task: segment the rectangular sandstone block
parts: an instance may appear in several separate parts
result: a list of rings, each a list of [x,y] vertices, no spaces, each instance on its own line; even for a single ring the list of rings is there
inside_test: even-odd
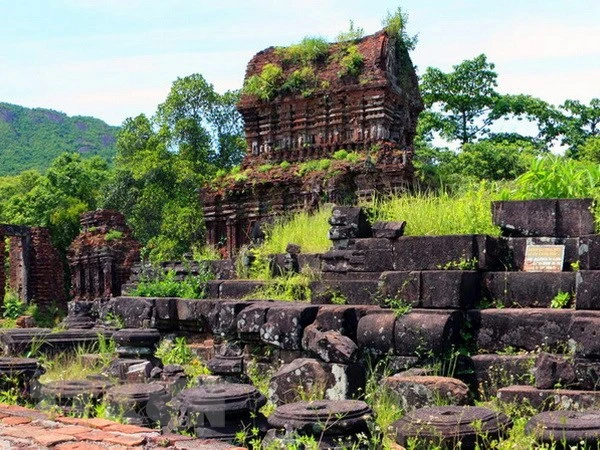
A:
[[[475,338],[476,347],[483,353],[504,352],[509,350],[514,351],[522,350],[533,351],[541,347],[549,351],[553,349],[564,351],[568,346],[570,334],[569,330],[575,311],[570,309],[530,308],[512,309],[498,309],[471,310],[468,314]]]
[[[578,247],[579,269],[582,270],[600,270],[600,235],[596,234],[591,234],[579,237]]]
[[[264,282],[256,280],[226,280],[221,282],[219,289],[219,297],[226,299],[240,299],[253,294],[258,289],[263,286]]]
[[[420,307],[425,308],[458,309],[466,309],[471,308],[479,304],[481,293],[480,285],[481,277],[479,271],[469,270],[439,270],[437,271],[425,271],[421,272],[421,296]]]
[[[508,201],[498,201],[492,203],[492,214],[494,223],[502,228],[504,234],[508,236],[537,236],[560,237],[575,237],[594,233],[595,226],[594,219],[591,211],[592,199],[538,199],[536,200]]]
[[[311,302],[314,304],[334,304],[338,302],[342,304],[355,305],[374,305],[378,304],[378,300],[377,296],[379,283],[377,279],[359,280],[351,280],[328,280],[314,281],[310,283],[311,295]]]
[[[501,252],[498,246],[498,239],[483,235],[447,235],[445,236],[404,236],[399,238],[393,243],[394,249],[394,271],[401,271],[456,269],[478,269],[487,270],[496,268],[501,266],[500,262]]]
[[[568,293],[570,297],[568,305],[573,304],[575,293],[575,284],[576,272],[544,273],[522,272],[488,272],[483,275],[483,295],[493,306],[520,307],[550,307],[552,300],[560,293]]]
[[[379,287],[382,303],[387,299],[395,299],[400,300],[415,307],[419,307],[421,303],[421,271],[390,271],[382,273],[379,282]]]
[[[579,259],[578,251],[579,243],[579,238],[536,237],[510,237],[506,239],[509,252],[507,266],[508,270],[523,270],[525,258],[526,247],[529,245],[565,245],[565,253],[564,262],[562,270],[567,271],[573,270],[571,264],[575,264]]]
[[[583,270],[576,273],[576,281],[575,308],[578,310],[600,310],[600,270]]]
[[[380,290],[382,301],[389,298],[401,300],[413,307],[439,309],[470,309],[479,303],[480,295],[480,273],[476,271],[450,270],[433,270],[431,271],[420,271],[384,272],[380,278]]]

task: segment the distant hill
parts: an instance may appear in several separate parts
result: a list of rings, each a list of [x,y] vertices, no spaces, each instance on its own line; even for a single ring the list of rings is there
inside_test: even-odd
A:
[[[98,118],[78,116],[70,117],[63,113],[48,109],[37,108],[33,109],[11,104],[0,102],[0,176],[16,174],[24,170],[31,169],[45,170],[56,157],[64,152],[77,152],[84,156],[98,155],[109,160],[115,155],[115,145],[116,137],[119,127],[110,126]]]

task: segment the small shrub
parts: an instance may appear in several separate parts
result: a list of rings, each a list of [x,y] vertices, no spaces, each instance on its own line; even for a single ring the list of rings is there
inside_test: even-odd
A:
[[[155,355],[164,365],[173,364],[185,365],[190,363],[193,358],[193,354],[187,345],[186,339],[183,337],[177,337],[174,341],[167,339],[161,341],[155,353]]]
[[[293,274],[276,278],[269,280],[268,284],[258,289],[248,296],[253,299],[264,299],[290,301],[310,301],[311,297],[310,283],[313,279],[305,274]]]
[[[360,75],[362,67],[364,62],[364,58],[359,49],[357,45],[351,45],[344,51],[344,55],[340,59],[339,63],[342,69],[338,73],[339,78],[340,77],[346,76],[357,77]]]
[[[361,27],[355,27],[354,21],[350,20],[349,27],[348,31],[343,31],[339,33],[336,39],[337,43],[344,43],[353,42],[358,40],[364,37],[364,29]]]
[[[254,75],[248,78],[243,88],[243,92],[246,94],[255,96],[263,100],[269,100],[273,98],[278,94],[283,82],[283,71],[281,67],[275,64],[269,63],[262,68],[260,75]]]
[[[318,81],[314,69],[311,67],[303,67],[292,72],[288,77],[281,89],[293,93],[299,93],[306,97],[312,95],[318,86]]]
[[[3,305],[4,310],[3,313],[3,317],[6,319],[16,319],[25,313],[27,306],[24,301],[20,299],[16,293],[12,292],[7,292],[5,295]]]
[[[555,308],[558,309],[567,307],[571,299],[571,294],[567,292],[563,292],[561,291],[556,294],[556,296],[552,299],[550,304],[551,308]]]
[[[339,151],[334,152],[332,156],[334,160],[345,160],[348,156],[349,152],[348,151],[344,149],[337,150]]]
[[[201,299],[205,297],[205,286],[206,282],[213,278],[213,274],[206,267],[198,276],[187,275],[182,281],[176,281],[176,273],[171,270],[165,273],[160,273],[155,276],[142,279],[136,288],[129,294],[133,296],[148,297],[178,297],[196,299]]]
[[[292,165],[287,161],[283,160],[279,165],[281,169],[286,170]]]
[[[357,152],[350,152],[346,157],[347,162],[356,163],[360,160],[360,154]]]
[[[441,270],[473,270],[477,269],[478,265],[478,258],[474,257],[470,259],[461,259],[457,261],[450,261],[443,265],[437,265],[437,268]]]
[[[347,298],[341,293],[337,291],[335,291],[331,293],[330,301],[332,304],[339,305],[346,305],[347,303]]]
[[[264,173],[268,172],[274,167],[273,164],[267,164],[269,163],[261,165],[257,168],[260,173]]]
[[[104,237],[106,242],[109,242],[115,240],[122,239],[123,237],[123,232],[122,232],[118,230],[109,230],[105,235]]]
[[[384,304],[392,310],[397,317],[400,317],[408,313],[412,310],[412,305],[404,300],[396,298],[384,298]]]
[[[299,63],[305,66],[315,62],[327,55],[329,47],[329,45],[325,39],[318,37],[306,37],[299,43],[286,47],[276,48],[277,55],[283,59],[284,63],[293,64],[297,64]]]

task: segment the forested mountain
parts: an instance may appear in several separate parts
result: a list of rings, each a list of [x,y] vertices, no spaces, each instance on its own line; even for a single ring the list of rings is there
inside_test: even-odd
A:
[[[26,169],[46,170],[53,160],[63,152],[75,152],[80,154],[84,157],[95,155],[111,160],[115,153],[115,144],[118,127],[109,126],[98,118],[78,116],[70,117],[63,113],[48,109],[37,108],[33,109],[11,104],[0,102],[0,176],[5,175],[17,174]]]

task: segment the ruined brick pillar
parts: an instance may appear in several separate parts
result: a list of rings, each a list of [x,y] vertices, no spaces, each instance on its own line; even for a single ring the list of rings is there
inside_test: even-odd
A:
[[[5,267],[6,261],[5,236],[0,227],[0,301],[4,300],[6,281]]]
[[[30,256],[24,258],[28,263],[28,294],[32,302],[42,307],[47,307],[54,306],[62,309],[66,309],[67,296],[65,285],[65,275],[63,267],[63,262],[59,252],[52,246],[49,230],[41,227],[32,227],[30,234],[31,245],[30,246]]]

